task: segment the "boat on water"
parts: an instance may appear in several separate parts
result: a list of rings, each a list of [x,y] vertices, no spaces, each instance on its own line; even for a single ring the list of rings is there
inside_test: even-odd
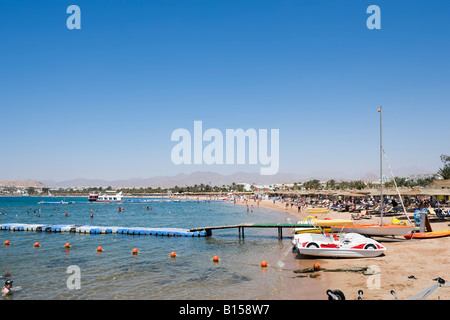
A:
[[[89,194],[89,196],[88,200],[91,202],[122,202],[122,192],[118,192],[120,193],[113,194],[109,194],[93,193]]]
[[[300,254],[310,256],[316,256],[338,258],[367,258],[381,256],[385,251],[387,249],[375,240],[366,237],[360,234],[356,233],[328,234],[301,233],[303,234],[296,234],[293,241],[294,245]]]

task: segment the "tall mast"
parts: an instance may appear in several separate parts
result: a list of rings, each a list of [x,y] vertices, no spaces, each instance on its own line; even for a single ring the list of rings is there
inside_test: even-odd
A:
[[[384,207],[383,198],[383,184],[382,165],[382,154],[383,150],[382,145],[382,107],[380,106],[381,107],[377,110],[380,114],[380,211],[381,225],[383,225],[383,205]]]

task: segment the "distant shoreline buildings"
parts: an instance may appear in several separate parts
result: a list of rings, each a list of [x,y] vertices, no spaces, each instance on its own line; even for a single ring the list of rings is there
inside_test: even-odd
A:
[[[380,181],[373,175],[369,177],[374,181],[359,180],[351,181],[329,179],[331,180],[313,180],[298,182],[284,183],[261,184],[246,182],[242,182],[219,186],[211,187],[215,184],[209,181],[207,191],[222,192],[238,191],[261,193],[281,190],[340,189],[347,188],[354,189],[356,184],[358,189],[364,188],[379,187]],[[166,192],[172,192],[174,188],[178,190],[189,189],[187,185],[184,187],[168,187],[164,188],[158,187],[116,187],[106,186],[88,187],[84,186],[50,187],[38,181],[16,180],[0,180],[0,195],[22,196],[33,195],[45,196],[55,194],[83,194],[95,190],[104,191],[113,190],[126,190],[133,192],[139,193],[139,190],[145,190],[151,193]],[[450,179],[444,180],[435,174],[414,174],[404,178],[398,178],[404,181],[409,181],[417,185],[418,182],[428,181],[427,188],[445,189],[450,188]],[[392,180],[383,175],[383,184],[392,184]]]

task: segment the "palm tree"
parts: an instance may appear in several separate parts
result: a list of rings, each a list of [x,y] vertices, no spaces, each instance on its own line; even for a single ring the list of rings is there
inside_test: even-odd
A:
[[[440,176],[444,179],[450,179],[450,165],[447,165],[442,168],[439,168],[438,172],[437,172],[439,176]]]
[[[326,188],[330,190],[330,189],[334,190],[336,186],[336,181],[333,179],[329,180],[326,183]]]
[[[444,166],[443,168],[439,168],[438,173],[438,175],[442,177],[444,179],[450,179],[450,156],[449,156],[442,154],[440,157],[441,161],[443,162]]]

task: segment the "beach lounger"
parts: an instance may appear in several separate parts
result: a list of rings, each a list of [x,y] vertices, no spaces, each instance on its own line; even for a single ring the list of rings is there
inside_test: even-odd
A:
[[[370,211],[372,213],[379,213],[380,206],[378,203],[377,207],[376,205],[374,209],[373,207]]]

